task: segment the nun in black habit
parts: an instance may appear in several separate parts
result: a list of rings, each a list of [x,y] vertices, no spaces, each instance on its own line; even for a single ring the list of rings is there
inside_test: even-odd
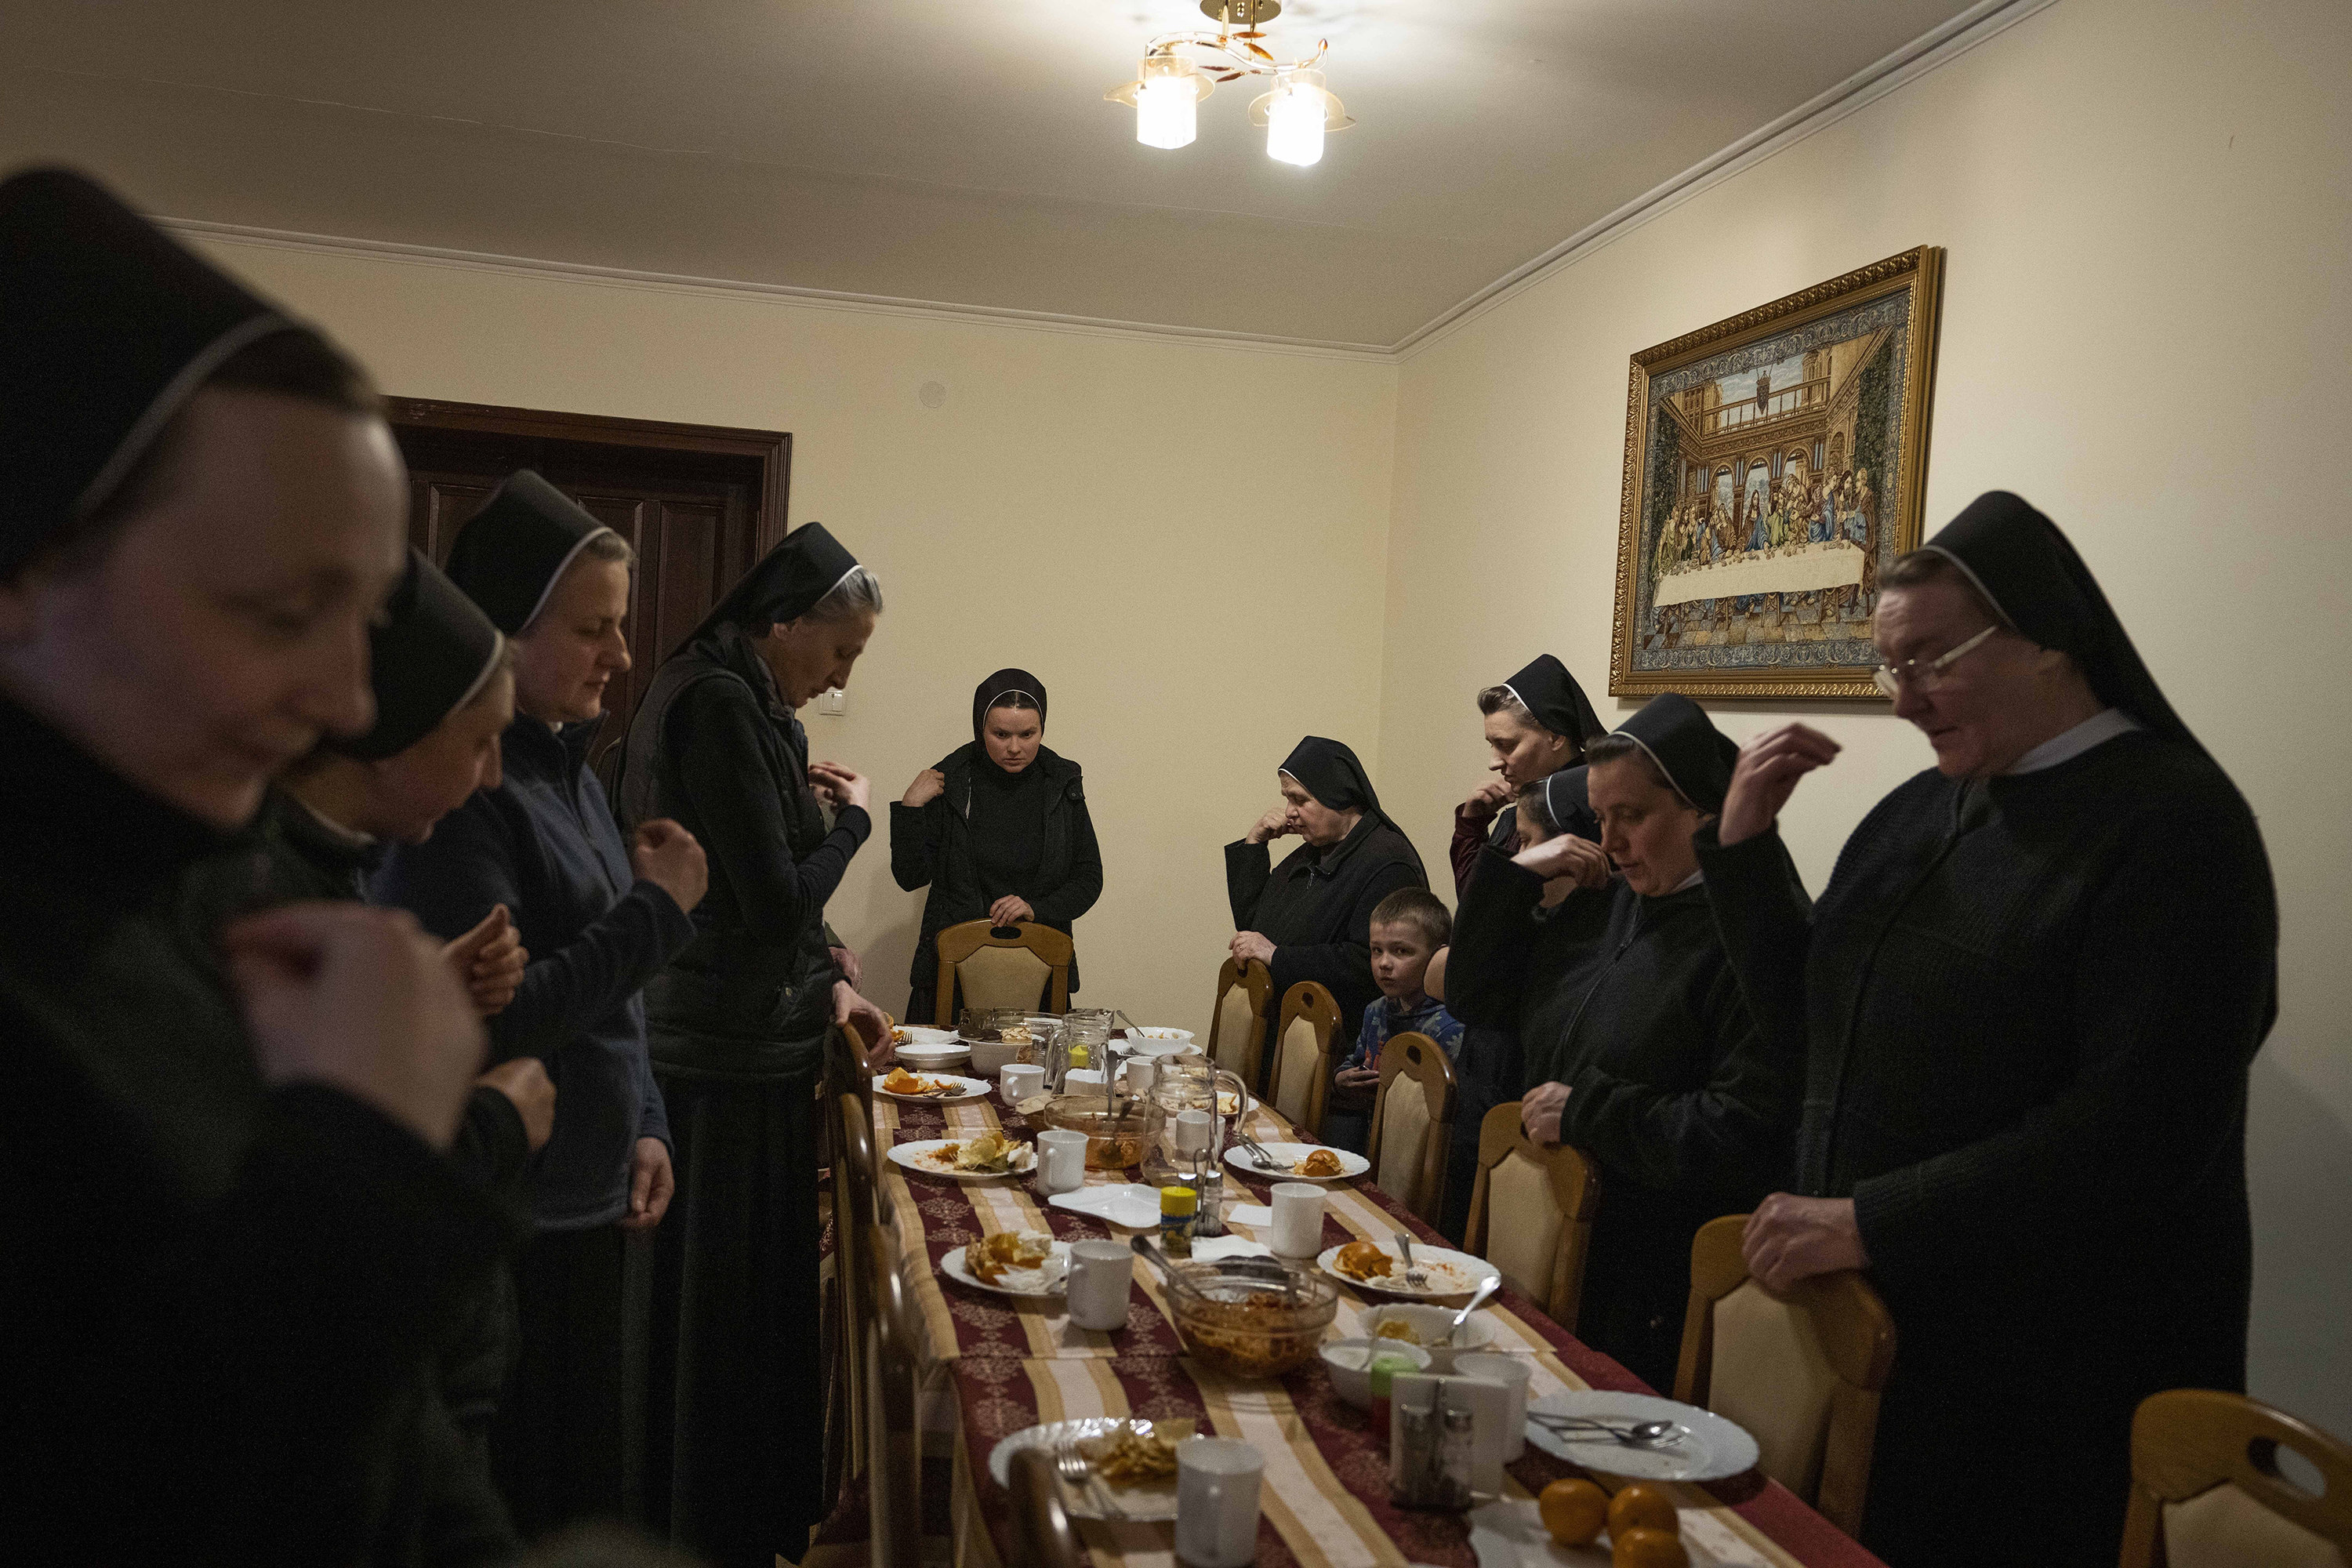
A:
[[[1315,980],[1331,992],[1341,1012],[1339,1039],[1353,1039],[1360,1029],[1362,1009],[1380,994],[1370,970],[1370,912],[1387,894],[1403,887],[1427,887],[1423,864],[1409,837],[1384,815],[1369,778],[1351,749],[1338,742],[1309,735],[1297,745],[1277,772],[1284,804],[1267,812],[1244,837],[1224,847],[1229,899],[1237,930],[1230,950],[1238,961],[1257,960],[1269,965],[1276,1001],[1299,981]],[[1306,841],[1277,866],[1272,866],[1267,842],[1294,833]]]
[[[2247,803],[2169,707],[2080,556],[2051,521],[2013,494],[1991,492],[1885,575],[1874,630],[1900,715],[1927,731],[1938,764],[1895,789],[1857,826],[1811,916],[1774,872],[1781,854],[1774,817],[1802,773],[1832,759],[1835,742],[1800,724],[1761,736],[1744,754],[1720,826],[1701,838],[1708,893],[1759,1025],[1806,1052],[1807,1084],[1792,1182],[1759,1208],[1746,1237],[1750,1270],[1771,1285],[1838,1268],[1864,1268],[1894,1312],[1899,1348],[1881,1415],[1864,1542],[1905,1568],[2003,1560],[2024,1540],[2048,1563],[2114,1562],[2137,1403],[2165,1387],[2243,1388],[2251,1254],[2243,1152],[2247,1068],[2275,1016],[2276,907],[2268,859]]]
[[[79,175],[43,170],[0,182],[0,1025],[9,1083],[0,1100],[0,1174],[16,1205],[1,1285],[0,1513],[17,1549],[54,1561],[477,1562],[512,1543],[496,1500],[465,1468],[428,1365],[448,1294],[509,1245],[509,1224],[442,1158],[480,1054],[480,1031],[433,948],[372,911],[320,904],[268,913],[229,931],[226,966],[192,955],[170,897],[176,878],[247,831],[272,773],[330,732],[354,733],[369,722],[363,628],[399,572],[405,489],[396,453],[361,373],[323,340],[178,246]]]
[[[878,583],[820,523],[795,530],[748,574],[658,671],[632,721],[618,779],[624,820],[674,816],[709,847],[711,890],[695,915],[696,940],[648,989],[653,1060],[668,1105],[678,1188],[674,1212],[635,1268],[651,1272],[644,1498],[650,1525],[721,1565],[796,1560],[827,1510],[822,1471],[817,1090],[830,1025],[845,1018],[887,1053],[887,1025],[839,973],[824,928],[824,906],[871,831],[866,780],[833,763],[810,764],[808,740],[793,711],[828,688],[845,686],[882,607]]]
[[[907,1018],[919,1022],[938,1016],[936,934],[949,926],[985,917],[1005,926],[1027,920],[1066,933],[1101,896],[1102,865],[1077,763],[1042,745],[1048,700],[1044,684],[1026,670],[1008,668],[993,672],[974,690],[971,741],[919,776],[891,810],[891,858],[894,879],[908,892],[929,887],[912,965]],[[1080,973],[1073,956],[1067,989],[1077,991]]]
[[[1582,950],[1599,941],[1609,910],[1607,896],[1589,889],[1606,884],[1609,866],[1598,847],[1602,831],[1588,805],[1586,768],[1580,764],[1548,775],[1525,791],[1513,809],[1509,838],[1475,847],[1479,864],[1465,879],[1443,983],[1447,1009],[1466,1026],[1457,1058],[1457,1135],[1450,1147],[1445,1202],[1439,1229],[1459,1244],[1466,1230],[1476,1172],[1479,1127],[1489,1110],[1521,1099],[1526,1078],[1522,1039],[1555,1040],[1565,1027],[1574,994],[1565,982]],[[1565,836],[1586,847],[1558,844],[1538,855],[1539,847]]]
[[[1795,1118],[1801,1058],[1756,1032],[1715,929],[1691,839],[1721,806],[1738,751],[1692,700],[1672,692],[1656,698],[1588,751],[1587,791],[1614,875],[1603,890],[1573,895],[1570,902],[1605,906],[1599,940],[1576,948],[1557,984],[1569,1016],[1557,1032],[1529,1036],[1522,1123],[1538,1142],[1574,1144],[1599,1166],[1601,1183],[1576,1331],[1654,1387],[1672,1386],[1688,1294],[1690,1239],[1706,1220],[1748,1210],[1784,1177]],[[1523,889],[1529,872],[1514,864],[1492,880]]]
[[[1606,731],[1577,681],[1559,658],[1542,654],[1506,681],[1481,690],[1477,697],[1486,739],[1493,756],[1488,768],[1496,775],[1457,808],[1450,854],[1458,899],[1465,894],[1481,847],[1489,843],[1507,855],[1517,849],[1514,803],[1526,789],[1583,761],[1584,747]]]

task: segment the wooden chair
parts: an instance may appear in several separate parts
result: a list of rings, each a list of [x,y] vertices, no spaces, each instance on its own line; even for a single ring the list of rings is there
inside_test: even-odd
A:
[[[1328,989],[1314,982],[1299,982],[1285,993],[1274,1037],[1274,1057],[1266,1095],[1275,1108],[1296,1127],[1311,1136],[1318,1136],[1333,1068],[1334,1042],[1340,1018],[1339,1006]]]
[[[963,1008],[1012,1008],[1034,1013],[1051,984],[1046,1012],[1058,1015],[1068,1012],[1068,976],[1074,950],[1071,936],[1049,927],[1027,921],[1000,929],[984,918],[950,926],[937,933],[939,962],[935,1023],[941,1027],[954,1027],[958,1016],[957,991],[961,984]]]
[[[2140,1403],[2130,1435],[2132,1478],[2119,1561],[2122,1568],[2340,1568],[2352,1560],[2352,1445],[2259,1401],[2231,1392],[2186,1389],[2158,1393]],[[2290,1448],[2320,1472],[2325,1492],[2316,1496],[2280,1471],[2279,1448]]]
[[[1205,1050],[1213,1067],[1236,1073],[1244,1082],[1257,1089],[1262,1046],[1272,988],[1271,972],[1258,960],[1243,963],[1228,958],[1221,967],[1215,1005]]]
[[[1433,1226],[1441,1214],[1456,1092],[1455,1072],[1444,1051],[1426,1035],[1410,1032],[1392,1037],[1382,1048],[1379,1065],[1381,1076],[1371,1120],[1369,1153],[1373,1182],[1423,1221]]]
[[[863,1407],[859,1342],[851,1330],[850,1304],[864,1289],[854,1264],[858,1255],[859,1233],[849,1209],[849,1169],[843,1149],[845,1126],[840,1109],[844,1097],[856,1101],[866,1131],[866,1165],[872,1166],[872,1079],[850,1032],[836,1025],[827,1031],[819,1100],[818,1129],[823,1160],[831,1169],[833,1256],[823,1264],[822,1333],[825,1348],[827,1371],[824,1468],[828,1495],[834,1495],[863,1466],[862,1428],[851,1417]],[[868,1190],[878,1198],[877,1184]]]
[[[1596,1167],[1577,1149],[1565,1145],[1549,1147],[1536,1143],[1524,1132],[1519,1101],[1489,1110],[1479,1129],[1478,1161],[1465,1243],[1465,1249],[1496,1265],[1507,1284],[1537,1303],[1556,1322],[1572,1334],[1576,1326],[1593,1216],[1598,1205],[1601,1184]]]
[[[846,1471],[853,1476],[862,1468],[871,1450],[867,1387],[862,1363],[875,1310],[870,1281],[873,1260],[866,1256],[872,1233],[891,1215],[879,1188],[872,1123],[865,1105],[854,1095],[842,1095],[834,1101],[840,1132],[834,1172],[835,1268],[840,1310],[836,1361],[845,1363],[845,1375],[835,1381],[847,1394],[839,1427],[847,1451]]]
[[[1675,1385],[1675,1398],[1716,1411],[1747,1428],[1759,1444],[1759,1468],[1851,1535],[1862,1523],[1881,1396],[1894,1363],[1896,1343],[1895,1322],[1874,1289],[1856,1271],[1839,1271],[1803,1280],[1784,1295],[1774,1295],[1750,1278],[1740,1251],[1748,1215],[1719,1217],[1700,1227],[1692,1242],[1691,1285]]]
[[[1016,1452],[1010,1464],[1015,1561],[1027,1568],[1079,1568],[1084,1560],[1082,1544],[1061,1500],[1052,1455],[1046,1448],[1032,1447]]]
[[[862,1358],[866,1386],[870,1561],[877,1568],[922,1568],[921,1441],[916,1398],[915,1340],[910,1324],[911,1303],[908,1300],[894,1237],[887,1228],[877,1225],[868,1230],[863,1247],[868,1268],[870,1321]]]

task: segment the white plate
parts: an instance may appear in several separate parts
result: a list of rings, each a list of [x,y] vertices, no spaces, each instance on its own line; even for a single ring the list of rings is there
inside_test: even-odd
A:
[[[1160,1194],[1157,1189],[1141,1184],[1120,1183],[1085,1186],[1075,1191],[1054,1194],[1048,1200],[1051,1205],[1104,1220],[1109,1224],[1130,1228],[1155,1228],[1160,1221]]]
[[[1259,1146],[1283,1163],[1271,1170],[1262,1167],[1248,1151],[1237,1143],[1229,1146],[1225,1156],[1227,1163],[1244,1173],[1269,1179],[1332,1182],[1349,1181],[1370,1171],[1369,1159],[1348,1151],[1335,1148],[1330,1151],[1339,1158],[1342,1169],[1338,1176],[1314,1177],[1297,1175],[1289,1168],[1322,1144],[1262,1142]]]
[[[1639,1447],[1621,1443],[1602,1433],[1585,1438],[1553,1431],[1530,1418],[1527,1427],[1528,1443],[1580,1467],[1614,1476],[1648,1479],[1695,1481],[1720,1479],[1743,1474],[1756,1466],[1760,1452],[1755,1439],[1738,1425],[1699,1407],[1654,1395],[1625,1392],[1561,1390],[1531,1402],[1529,1412],[1599,1418],[1627,1425],[1648,1420],[1674,1420],[1685,1429],[1680,1441],[1669,1447]]]
[[[898,1047],[903,1050],[908,1046],[919,1048],[933,1048],[963,1044],[958,1032],[950,1028],[901,1025],[897,1028],[907,1037],[906,1045]]]
[[[946,1066],[968,1060],[971,1055],[970,1047],[960,1041],[936,1046],[910,1045],[896,1047],[895,1053],[898,1062],[913,1071]]]
[[[914,1074],[957,1085],[956,1092],[942,1094],[901,1094],[886,1089],[883,1086],[887,1075],[876,1075],[873,1080],[873,1092],[902,1102],[946,1104],[959,1103],[987,1097],[992,1091],[992,1086],[983,1079],[950,1074]]]
[[[911,1173],[934,1179],[968,1184],[1011,1179],[1029,1173],[1036,1168],[1036,1154],[1033,1144],[1017,1144],[1012,1160],[1013,1169],[1006,1173],[961,1171],[924,1161],[921,1156],[953,1142],[969,1141],[934,1139],[896,1143],[887,1151],[888,1159]]]
[[[940,1271],[962,1284],[985,1292],[1023,1299],[1060,1298],[1066,1295],[1070,1244],[1057,1239],[1052,1242],[1049,1257],[1044,1267],[1051,1281],[1043,1291],[1014,1290],[982,1279],[968,1268],[963,1247],[945,1254],[940,1262]]]
[[[1407,1299],[1430,1299],[1467,1296],[1485,1278],[1500,1278],[1499,1268],[1486,1260],[1468,1254],[1444,1247],[1416,1243],[1413,1249],[1414,1262],[1426,1269],[1433,1264],[1448,1265],[1458,1276],[1460,1283],[1449,1282],[1440,1271],[1431,1269],[1430,1289],[1414,1289],[1405,1285],[1402,1262],[1395,1265],[1391,1274],[1378,1281],[1360,1281],[1338,1270],[1334,1264],[1340,1247],[1328,1248],[1316,1258],[1319,1268],[1344,1285],[1360,1292],[1370,1292]],[[1380,1244],[1382,1251],[1394,1259],[1399,1255],[1384,1244]]]
[[[1036,1425],[1007,1436],[992,1449],[988,1461],[989,1472],[1001,1487],[1009,1487],[1011,1457],[1024,1448],[1043,1446],[1051,1450],[1066,1438],[1079,1439],[1103,1435],[1129,1423],[1126,1417],[1095,1416]],[[1176,1519],[1177,1483],[1172,1476],[1164,1481],[1121,1488],[1102,1485],[1129,1520],[1139,1521],[1169,1521]],[[1082,1484],[1062,1488],[1065,1510],[1074,1517],[1098,1520],[1108,1517],[1097,1502],[1097,1489]]]

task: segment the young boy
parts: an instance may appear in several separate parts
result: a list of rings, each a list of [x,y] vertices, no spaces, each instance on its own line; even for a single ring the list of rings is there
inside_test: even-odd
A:
[[[1451,941],[1452,920],[1444,905],[1425,889],[1412,886],[1391,893],[1375,907],[1370,924],[1370,965],[1382,999],[1366,1008],[1355,1049],[1337,1067],[1325,1110],[1322,1136],[1336,1146],[1363,1153],[1369,1142],[1370,1121],[1379,1082],[1379,1058],[1387,1041],[1398,1034],[1420,1033],[1434,1040],[1451,1059],[1457,1049],[1465,1027],[1424,992],[1423,984],[1433,956]]]

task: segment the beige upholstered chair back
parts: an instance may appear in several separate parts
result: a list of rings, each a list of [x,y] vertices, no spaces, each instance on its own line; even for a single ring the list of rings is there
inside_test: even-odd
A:
[[[922,1568],[920,1474],[921,1436],[917,1412],[913,1343],[909,1330],[910,1305],[899,1269],[899,1256],[892,1237],[879,1226],[868,1231],[865,1247],[873,1307],[870,1330],[865,1341],[868,1446],[869,1563],[878,1568]]]
[[[1212,1026],[1205,1049],[1216,1068],[1233,1072],[1255,1088],[1272,987],[1270,971],[1255,959],[1241,964],[1229,957],[1221,967]]]
[[[1276,1110],[1308,1136],[1318,1136],[1330,1075],[1340,1011],[1334,996],[1318,983],[1303,981],[1292,986],[1283,999],[1276,1037],[1276,1053],[1267,1093]]]
[[[1465,1239],[1466,1248],[1496,1264],[1508,1285],[1530,1299],[1571,1333],[1576,1324],[1585,1263],[1600,1185],[1596,1171],[1580,1152],[1570,1146],[1540,1146],[1528,1138],[1521,1124],[1519,1101],[1491,1109],[1480,1126],[1478,1164]]]
[[[2120,1561],[2124,1568],[2343,1568],[2352,1557],[2352,1445],[2284,1413],[2241,1394],[2206,1390],[2172,1390],[2142,1401],[2131,1432],[2133,1479]],[[2280,1448],[2293,1450],[2318,1472],[2324,1488],[2316,1495],[2283,1472],[2277,1461]]]
[[[1861,1275],[1850,1271],[1817,1276],[1782,1295],[1771,1294],[1748,1277],[1739,1246],[1748,1215],[1712,1220],[1693,1237],[1691,1288],[1675,1396],[1717,1412],[1747,1427],[1759,1443],[1759,1468],[1851,1534],[1861,1525],[1881,1393],[1893,1366],[1895,1330],[1885,1305]]]
[[[1050,927],[1024,921],[1012,928],[995,928],[985,918],[945,928],[935,938],[940,962],[935,1017],[940,1027],[954,1026],[959,984],[963,1007],[1037,1011],[1043,998],[1045,1011],[1057,1015],[1068,1011],[1068,973],[1074,949],[1069,936]]]
[[[1381,1079],[1372,1117],[1369,1156],[1375,1183],[1423,1222],[1434,1224],[1441,1210],[1456,1087],[1452,1062],[1433,1040],[1417,1032],[1393,1036],[1383,1047],[1380,1061]]]

